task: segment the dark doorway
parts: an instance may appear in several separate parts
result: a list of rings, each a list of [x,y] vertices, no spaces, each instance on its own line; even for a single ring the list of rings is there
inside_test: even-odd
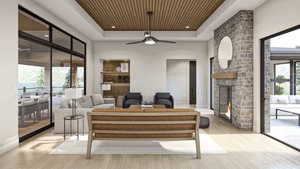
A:
[[[213,72],[213,65],[214,57],[212,58],[210,58],[210,109],[214,110],[213,103],[213,95],[214,97],[213,88],[213,80],[212,76]]]
[[[196,61],[190,61],[190,74],[189,72],[190,76],[190,104],[196,104]]]

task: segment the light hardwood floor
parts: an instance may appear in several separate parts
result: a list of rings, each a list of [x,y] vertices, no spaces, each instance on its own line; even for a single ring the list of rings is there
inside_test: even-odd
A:
[[[48,131],[24,143],[18,148],[0,156],[0,168],[3,169],[201,169],[288,169],[300,169],[300,153],[263,135],[251,133],[247,131],[239,130],[233,127],[227,122],[223,121],[211,116],[212,125],[206,132],[220,145],[228,152],[225,154],[220,154],[202,155],[202,159],[198,160],[190,155],[93,155],[92,159],[88,160],[84,155],[49,155],[48,152],[64,141],[62,135],[55,135]]]

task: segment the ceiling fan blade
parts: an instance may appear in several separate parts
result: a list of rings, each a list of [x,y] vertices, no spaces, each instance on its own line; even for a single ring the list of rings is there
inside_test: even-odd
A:
[[[159,40],[156,42],[166,43],[170,43],[175,44],[177,42],[164,40]]]
[[[126,45],[136,44],[143,43],[145,42],[145,38],[144,40],[132,42],[126,43]]]
[[[170,43],[174,44],[177,43],[173,41],[161,40],[160,40],[154,37],[151,37],[154,41],[162,43]]]

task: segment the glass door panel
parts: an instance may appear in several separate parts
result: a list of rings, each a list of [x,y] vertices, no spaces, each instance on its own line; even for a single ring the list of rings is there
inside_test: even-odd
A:
[[[79,57],[73,55],[72,58],[72,87],[78,88],[82,88],[83,90],[84,86],[84,69],[85,65],[84,60],[83,58]]]
[[[35,131],[51,124],[51,120],[50,119],[51,115],[50,106],[50,48],[24,39],[19,39],[19,52],[18,75],[18,103],[19,137],[25,136]]]
[[[66,105],[61,104],[63,103],[64,92],[66,88],[70,88],[71,86],[71,67],[70,63],[71,59],[71,55],[67,53],[63,52],[53,49],[52,52],[52,107],[54,115],[56,111],[61,108],[67,108],[68,104]]]

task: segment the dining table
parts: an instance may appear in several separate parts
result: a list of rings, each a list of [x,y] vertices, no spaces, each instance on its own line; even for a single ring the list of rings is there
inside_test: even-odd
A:
[[[18,100],[18,113],[20,118],[19,119],[19,124],[21,127],[25,126],[25,117],[28,116],[29,116],[31,119],[33,115],[33,120],[34,124],[39,118],[40,121],[42,117],[41,114],[43,110],[49,110],[49,99],[42,98],[41,96],[34,96],[36,97],[27,98],[23,98]]]

